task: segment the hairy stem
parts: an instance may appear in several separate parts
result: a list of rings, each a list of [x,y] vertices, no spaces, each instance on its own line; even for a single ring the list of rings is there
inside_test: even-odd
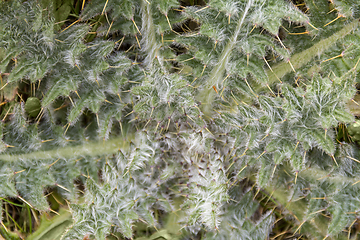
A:
[[[360,20],[356,19],[343,27],[341,30],[335,33],[331,36],[327,38],[320,41],[311,47],[299,53],[295,54],[290,58],[290,62],[291,62],[295,70],[303,66],[309,62],[315,57],[319,55],[331,47],[340,39],[347,35],[359,25],[359,21]],[[277,81],[277,77],[281,79],[285,75],[293,71],[290,64],[287,62],[282,62],[272,67],[273,73],[268,68],[267,73],[269,80],[269,85]],[[261,86],[261,88],[265,88],[267,86]]]
[[[242,26],[250,8],[252,5],[252,0],[249,0],[244,11],[242,16],[239,20],[234,34],[227,44],[219,59],[218,63],[212,70],[208,79],[206,85],[202,91],[199,95],[199,100],[203,103],[207,103],[202,106],[204,106],[203,110],[205,114],[210,113],[211,108],[211,104],[214,98],[214,91],[212,90],[212,86],[216,86],[222,81],[226,65],[230,59],[232,50],[237,42],[237,39],[241,31]]]
[[[20,160],[18,159],[27,160],[39,160],[43,159],[64,158],[73,158],[77,156],[94,156],[108,154],[112,154],[117,153],[120,149],[124,149],[128,148],[130,142],[129,137],[126,138],[118,137],[104,141],[99,141],[87,142],[81,145],[70,146],[46,151],[38,151],[29,153],[19,154],[6,154],[0,155],[0,161],[12,162]]]
[[[155,34],[156,34],[155,30],[152,16],[151,7],[146,1],[142,1],[141,7],[142,21],[142,30],[141,28],[142,36],[141,44],[142,48],[142,51],[146,52],[145,56],[146,56],[144,63],[150,67],[149,64],[151,64],[155,58],[156,57],[158,57],[158,51],[161,46],[157,43]]]

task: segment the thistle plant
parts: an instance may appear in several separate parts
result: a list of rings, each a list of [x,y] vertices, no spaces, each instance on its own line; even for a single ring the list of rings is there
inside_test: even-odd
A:
[[[271,235],[276,219],[275,209],[261,212],[259,194],[266,194],[292,223],[291,231],[295,237],[305,236],[309,239],[356,239],[359,214],[360,158],[357,144],[338,136],[338,125],[346,126],[355,122],[353,105],[358,79],[360,48],[358,24],[360,6],[357,1],[267,0],[157,0],[27,1],[0,1],[0,57],[1,105],[0,204],[3,199],[16,198],[32,208],[42,212],[52,211],[45,195],[47,188],[56,189],[68,203],[74,223],[61,234],[61,239],[133,239],[140,223],[155,229],[161,228],[162,222],[158,215],[175,217],[181,238],[192,236],[201,239],[265,239]]]

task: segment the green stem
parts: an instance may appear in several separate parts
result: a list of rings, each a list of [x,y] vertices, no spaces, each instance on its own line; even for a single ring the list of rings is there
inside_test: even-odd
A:
[[[6,162],[12,162],[20,160],[18,159],[27,160],[35,160],[59,158],[73,158],[77,156],[94,156],[117,153],[120,149],[124,149],[128,148],[130,142],[129,137],[125,138],[117,137],[106,141],[101,141],[87,142],[81,145],[70,146],[46,151],[38,151],[29,153],[19,154],[6,154],[0,155],[0,160]]]
[[[327,38],[320,41],[311,47],[306,50],[299,53],[293,55],[289,60],[293,66],[295,70],[300,68],[309,62],[315,57],[319,55],[331,47],[340,39],[347,35],[359,25],[359,20],[357,19],[346,25],[339,31],[335,33],[331,36]],[[293,71],[289,63],[290,62],[282,62],[272,67],[273,73],[271,70],[267,70],[267,74],[269,78],[269,85],[277,81],[277,77],[280,79],[287,74]],[[261,86],[261,88],[265,88],[265,86]]]
[[[158,50],[159,50],[161,46],[156,40],[156,35],[155,37],[156,32],[154,27],[155,25],[153,21],[151,9],[151,6],[146,1],[142,1],[141,7],[142,21],[142,51],[146,52],[145,56],[146,56],[144,63],[149,66],[158,55]]]
[[[211,108],[211,104],[213,101],[215,94],[216,93],[212,90],[212,86],[217,86],[223,79],[224,72],[226,69],[225,67],[230,59],[232,50],[237,42],[237,39],[241,31],[242,26],[244,22],[248,12],[253,2],[250,0],[247,5],[244,11],[242,16],[239,20],[235,30],[234,34],[227,44],[219,59],[218,64],[213,68],[207,81],[206,85],[202,91],[199,95],[200,102],[204,103],[203,111],[207,116],[210,112]]]
[[[338,174],[333,174],[333,175],[323,170],[313,167],[300,172],[299,173],[299,177],[302,177],[306,179],[311,182],[315,183],[319,179],[326,179],[326,181],[332,184],[346,184],[344,183],[352,184],[358,181],[360,179],[355,179],[350,177],[342,176]]]

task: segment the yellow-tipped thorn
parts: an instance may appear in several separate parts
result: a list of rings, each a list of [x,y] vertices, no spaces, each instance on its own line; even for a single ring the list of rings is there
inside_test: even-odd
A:
[[[254,201],[256,197],[260,190],[260,189],[259,187],[253,198]]]
[[[94,114],[96,115],[97,123],[100,128],[99,120],[98,113]]]
[[[65,42],[58,39],[54,39],[54,40],[59,42],[63,43]]]
[[[270,91],[273,95],[275,97],[276,97],[275,93],[274,93],[268,84],[266,84],[266,85]]]
[[[125,53],[128,53],[135,45],[134,44],[130,46],[129,49],[126,50]]]
[[[309,34],[309,32],[307,31],[303,32],[297,33],[287,33],[290,35],[298,35]]]
[[[123,130],[121,120],[119,122],[120,130],[123,137],[124,135],[123,134]]]
[[[332,23],[341,17],[342,17],[342,15],[338,15],[337,17],[328,23],[323,26],[324,27],[325,27],[330,24]]]
[[[109,27],[105,36],[107,37],[112,26],[114,21],[112,21]]]
[[[173,30],[170,22],[166,13],[165,16],[167,20],[169,26],[171,30]]]
[[[334,8],[333,9],[326,13],[327,14],[329,14],[337,10],[338,9]],[[331,3],[333,3],[333,0],[330,0]]]
[[[235,97],[232,91],[231,90],[231,94],[233,99],[237,106],[238,105],[240,104],[237,102]]]
[[[122,43],[125,37],[125,36],[120,39],[121,39],[115,42],[115,44],[119,43],[119,48],[122,45]],[[120,42],[120,43],[119,42]]]
[[[26,169],[21,170],[13,173],[16,174],[26,171]]]
[[[207,7],[204,7],[194,12],[196,13],[201,11],[207,8],[209,8],[209,6],[205,6]]]
[[[227,75],[223,80],[221,84],[223,84],[226,79],[231,75],[229,74],[227,74]]]
[[[217,94],[218,94],[217,88],[214,86],[212,86],[212,87]]]
[[[104,101],[108,103],[113,104],[113,103],[105,99]]]
[[[269,136],[269,134],[266,134],[259,142],[263,141],[265,138]]]
[[[64,134],[65,136],[69,128],[71,123],[69,123],[64,126],[67,126],[64,132]]]
[[[264,60],[267,66],[268,66],[272,73],[273,73],[280,83],[282,83],[282,82],[278,77],[273,71],[271,67],[266,60],[264,56],[263,58]]]
[[[167,131],[169,129],[169,125],[170,125],[171,118],[169,116],[168,121],[168,123],[166,129]]]
[[[326,140],[327,137],[327,129],[325,129],[325,135],[324,136]]]
[[[0,88],[0,90],[3,90],[8,84],[8,82],[6,82],[6,84]]]
[[[225,89],[225,88],[224,86],[220,94],[220,95],[224,100],[225,102],[225,100],[222,95],[223,95],[223,93]]]
[[[360,161],[350,156],[348,156],[346,157],[356,162],[360,163]]]
[[[140,35],[142,35],[134,20],[135,19],[131,19],[133,23]]]
[[[123,103],[123,102],[119,93],[117,93],[118,96],[121,103]]]
[[[298,175],[298,171],[296,171],[295,174],[295,179],[294,183],[296,184]]]
[[[309,22],[307,22],[313,29],[318,30],[320,30],[315,27]]]
[[[58,184],[54,184],[57,186],[68,192],[72,192],[66,188],[65,187]]]
[[[353,68],[355,71],[360,60],[360,57],[357,62]]]
[[[59,213],[55,211],[50,208],[49,209],[49,210],[57,215],[61,215]]]
[[[2,120],[3,122],[5,120],[9,113],[11,109],[11,105],[8,110]]]
[[[195,59],[195,57],[192,57],[190,58],[179,62],[185,62]],[[1,90],[1,89],[0,88],[0,90]]]
[[[32,208],[33,208],[33,206],[20,196],[18,196],[19,199],[24,202],[29,206]]]
[[[44,108],[41,108],[41,109],[35,120],[35,122],[36,120],[38,124],[39,123],[41,119],[44,114]]]
[[[355,185],[360,182],[360,180],[356,181],[356,182],[352,184],[352,186]]]
[[[106,2],[104,6],[103,10],[101,14],[102,16],[104,14],[106,7],[108,3],[108,0],[106,0]]]
[[[284,49],[286,49],[285,45],[284,45],[278,35],[276,35],[276,36],[278,40],[281,44]]]
[[[359,218],[355,218],[353,222],[351,224],[348,229],[348,239],[350,239],[350,235],[352,226],[353,226],[358,219]]]
[[[271,177],[271,179],[274,175],[275,171],[277,167],[277,163],[274,167]]]
[[[246,155],[246,153],[248,149],[249,148],[246,148],[242,155],[239,156],[239,158],[244,157],[242,156]]]
[[[1,225],[3,226],[7,233],[8,232],[9,232],[5,225],[4,225],[3,221],[0,221]]]
[[[207,127],[205,127],[206,130],[212,135],[213,135]]]
[[[272,197],[275,191],[275,188],[268,197],[268,198],[265,204],[265,206]]]
[[[247,81],[246,77],[245,80],[245,81],[247,85],[251,91],[254,95],[254,96],[258,98],[259,97],[252,89]]]
[[[195,121],[188,115],[186,115],[189,119],[195,123]]]
[[[249,165],[245,165],[238,173],[236,176],[236,178],[239,174],[240,176],[240,173]]]
[[[157,129],[160,123],[159,121],[157,124],[154,132],[157,132]],[[188,124],[191,126],[189,123]]]
[[[145,125],[144,128],[146,128],[146,126],[150,123],[151,119],[149,119]]]
[[[133,113],[135,111],[133,111],[129,112],[127,115],[123,116],[126,117]]]
[[[81,99],[81,98],[76,90],[75,91],[75,92],[80,99]]]
[[[202,71],[200,76],[202,76],[207,65],[205,64]]]
[[[254,25],[250,32],[248,33],[251,34],[252,32],[257,26],[255,23]]]
[[[340,54],[331,58],[327,59],[321,62],[326,62],[337,58],[340,57],[344,56],[343,55],[343,53]]]
[[[60,33],[64,32],[65,31],[75,24],[81,20],[79,19],[77,20],[71,24],[67,27],[63,29]]]
[[[321,209],[319,210],[309,214],[310,215],[316,214],[322,212],[326,210],[327,209]]]
[[[135,33],[135,37],[137,41],[139,48],[140,50],[141,48],[140,43],[136,34]]]
[[[281,236],[287,233],[288,233],[288,231],[284,231],[276,235],[272,238],[270,239],[277,239]],[[281,239],[282,239],[282,238],[281,237]]]
[[[339,166],[334,156],[335,155],[331,155],[332,158],[337,166]]]
[[[264,151],[255,159],[258,160],[264,153],[265,155],[266,151]]]
[[[296,145],[293,151],[294,152],[295,152],[300,142],[298,140],[296,144]]]
[[[78,69],[81,73],[81,70],[79,66],[75,63],[75,65]]]
[[[154,107],[152,107],[151,114],[150,115],[150,119],[153,113]]]
[[[317,179],[315,180],[321,180],[330,176],[331,175],[326,175]]]
[[[82,10],[84,9],[85,1],[86,0],[83,0],[82,5],[81,11]]]
[[[296,72],[291,62],[290,61],[289,59],[288,62],[290,65],[293,71],[296,73]]]
[[[71,97],[69,95],[68,97],[71,102],[74,107],[75,105]]]
[[[60,160],[60,158],[59,158],[56,160],[48,166],[49,168],[54,165],[54,164]]]
[[[300,234],[300,230],[302,226],[306,221],[305,219],[299,226],[296,230],[293,235],[293,237],[296,233],[297,232],[299,231]]]

